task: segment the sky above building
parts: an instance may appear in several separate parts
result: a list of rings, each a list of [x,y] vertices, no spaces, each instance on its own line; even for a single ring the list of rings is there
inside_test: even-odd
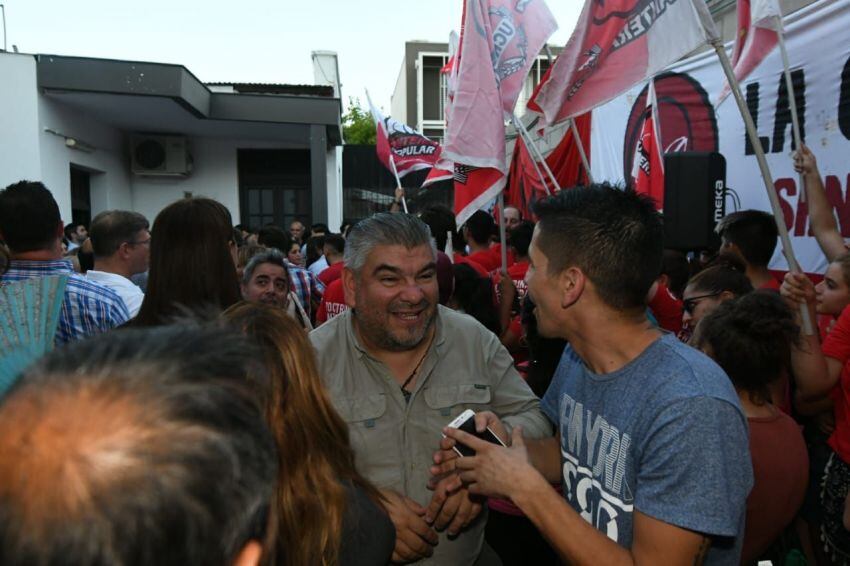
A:
[[[66,55],[182,64],[204,82],[251,82],[313,84],[311,51],[335,51],[338,55],[342,94],[346,107],[349,97],[357,97],[365,104],[364,89],[368,88],[375,103],[388,113],[392,94],[402,62],[405,42],[415,40],[446,42],[451,30],[459,30],[462,0],[317,0],[296,2],[291,0],[243,0],[235,2],[216,2],[209,0],[146,0],[142,3],[119,0],[0,0],[5,7],[8,51],[15,44],[22,53]],[[560,27],[549,43],[563,46],[571,33],[583,4],[580,0],[551,0],[548,4]]]

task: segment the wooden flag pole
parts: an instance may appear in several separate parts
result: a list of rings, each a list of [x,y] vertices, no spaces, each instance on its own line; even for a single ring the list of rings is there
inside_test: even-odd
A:
[[[507,254],[506,231],[504,195],[504,190],[498,194],[499,225],[501,249],[501,262],[503,277],[507,272]]]
[[[797,273],[801,273],[801,269],[794,254],[790,239],[773,181],[755,125],[748,109],[732,67],[723,45],[719,40],[714,40],[712,45],[717,54],[733,95],[743,119],[748,136],[753,146],[757,160],[768,196],[779,235],[783,253],[787,261],[790,270]],[[808,335],[814,335],[814,329],[807,305],[801,305],[801,314],[804,332]]]
[[[525,137],[527,144],[536,158],[538,158],[547,174],[550,178],[555,188],[556,192],[560,192],[561,188],[557,180],[548,165],[548,164],[532,139],[530,134],[521,121],[514,113],[512,116],[512,120],[515,126]]]
[[[789,101],[792,123],[792,131],[795,147],[798,152],[802,145],[802,139],[796,104],[796,98],[790,69],[790,65],[784,39],[784,29],[778,30],[778,41],[784,69],[784,74]],[[807,195],[803,173],[799,173],[798,178],[800,189],[800,200],[805,203]]]
[[[582,164],[586,172],[588,183],[591,184],[594,182],[592,174],[585,150],[583,146],[583,142],[580,136],[574,119],[570,117],[569,121],[572,134],[578,149]]]
[[[393,155],[391,150],[389,155],[393,173],[397,182],[397,186],[403,189],[401,183],[395,164]],[[404,194],[402,197],[402,206],[405,213],[409,213]]]
[[[534,168],[540,179],[547,196],[551,196],[551,192],[544,176],[537,163],[537,161],[533,155],[531,160]],[[520,128],[515,124],[520,139],[525,141],[526,145],[529,145],[531,142],[525,138],[525,136]]]

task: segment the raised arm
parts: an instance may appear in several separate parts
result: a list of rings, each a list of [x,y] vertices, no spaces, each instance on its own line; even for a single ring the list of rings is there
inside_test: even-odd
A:
[[[803,145],[794,155],[794,166],[796,171],[802,175],[806,188],[806,193],[808,200],[808,207],[812,230],[819,245],[829,261],[831,262],[847,251],[831,206],[827,199],[824,187],[817,165],[815,156],[807,146]]]

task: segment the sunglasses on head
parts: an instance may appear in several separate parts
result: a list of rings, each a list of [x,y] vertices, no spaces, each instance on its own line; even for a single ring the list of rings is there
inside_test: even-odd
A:
[[[692,315],[694,310],[698,304],[700,300],[707,298],[718,296],[722,292],[717,292],[713,293],[690,298],[683,301],[683,307],[684,311],[690,315]]]

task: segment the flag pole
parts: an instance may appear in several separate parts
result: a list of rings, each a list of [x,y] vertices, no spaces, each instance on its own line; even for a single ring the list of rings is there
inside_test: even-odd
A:
[[[501,264],[503,277],[507,272],[507,255],[506,230],[504,196],[504,190],[499,193],[498,198],[499,222],[500,239],[501,249]]]
[[[527,145],[531,148],[532,152],[540,161],[544,169],[550,178],[555,188],[556,192],[560,192],[561,188],[542,154],[536,146],[530,134],[516,114],[512,114],[512,120],[516,128],[525,135]]]
[[[780,29],[777,34],[784,70],[784,74],[789,101],[792,123],[792,131],[795,147],[798,152],[802,145],[801,133],[797,111],[796,102],[796,98],[790,69],[790,65],[784,39],[784,29]],[[798,174],[799,185],[801,189],[800,196],[801,202],[806,202],[806,189],[803,173]]]
[[[569,121],[572,134],[578,149],[581,160],[587,176],[588,183],[592,184],[594,181],[588,160],[583,146],[583,142],[579,134],[574,118],[570,118]]]
[[[391,149],[389,154],[390,162],[392,167],[393,173],[397,182],[397,187],[398,187],[403,189],[401,183],[394,160],[393,154]],[[405,197],[406,196],[402,195],[402,206],[405,213],[409,213]]]
[[[790,239],[774,184],[756,128],[745,101],[724,47],[719,40],[713,40],[711,44],[717,54],[733,95],[743,118],[747,134],[752,144],[766,189],[779,235],[783,253],[792,272],[798,273],[802,272],[794,254]],[[800,309],[805,335],[814,335],[814,327],[807,306],[803,304]]]
[[[536,159],[532,155],[531,161],[534,168],[540,179],[547,196],[551,196],[551,192],[548,186],[544,176],[537,163]],[[519,136],[519,140],[525,142],[527,146],[529,144],[525,140],[525,136],[518,129]]]

